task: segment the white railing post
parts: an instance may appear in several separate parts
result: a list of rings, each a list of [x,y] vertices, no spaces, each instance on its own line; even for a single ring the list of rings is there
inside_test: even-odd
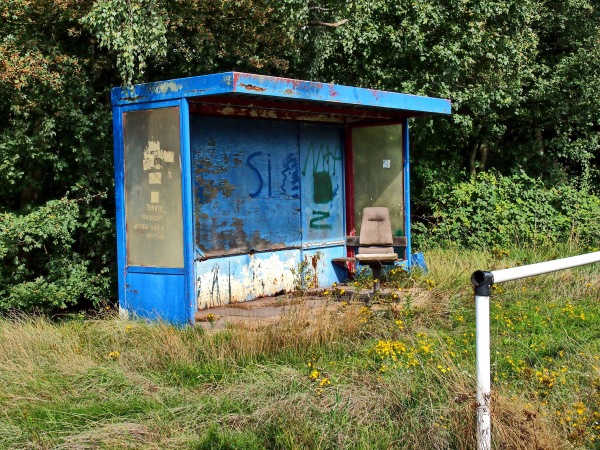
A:
[[[490,409],[491,391],[490,342],[490,294],[493,277],[490,272],[485,272],[479,271],[472,274],[471,281],[474,287],[476,310],[476,363],[477,385],[477,438],[479,450],[491,450],[491,413]]]
[[[571,268],[600,261],[600,251],[586,254],[523,266],[489,272],[479,271],[474,272],[471,277],[471,282],[474,288],[476,308],[476,361],[477,383],[477,432],[478,450],[491,450],[491,383],[490,350],[490,298],[491,286],[495,283],[500,283]]]

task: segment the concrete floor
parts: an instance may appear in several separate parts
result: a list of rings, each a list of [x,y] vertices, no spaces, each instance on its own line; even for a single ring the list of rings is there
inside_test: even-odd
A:
[[[365,304],[369,297],[369,291],[358,292],[350,285],[340,285],[346,292],[345,297],[332,299],[332,297],[323,295],[325,288],[309,290],[299,295],[293,294],[285,294],[273,297],[260,298],[250,301],[220,306],[198,311],[195,316],[196,324],[208,330],[213,329],[223,329],[228,326],[242,323],[251,324],[262,323],[278,319],[297,308],[307,309],[317,311],[330,305],[334,307],[342,301]],[[380,289],[382,294],[388,293],[386,289]]]

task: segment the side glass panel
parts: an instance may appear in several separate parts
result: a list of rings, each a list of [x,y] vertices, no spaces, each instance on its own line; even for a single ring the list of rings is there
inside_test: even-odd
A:
[[[402,125],[389,125],[387,126],[361,127],[352,130],[353,165],[354,177],[354,213],[357,235],[360,231],[363,208],[373,206],[383,206],[389,209],[393,235],[404,235],[403,174],[402,131]]]
[[[183,250],[183,233],[180,146],[180,116],[178,107],[169,107],[156,109],[131,111],[123,113],[125,176],[125,198],[127,241],[127,266],[182,268],[184,263]]]

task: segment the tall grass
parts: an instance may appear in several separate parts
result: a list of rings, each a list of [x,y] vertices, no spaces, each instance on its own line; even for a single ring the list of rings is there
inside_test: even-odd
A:
[[[397,295],[382,298],[368,308],[333,291],[328,306],[309,311],[300,303],[279,320],[204,332],[200,326],[180,329],[164,324],[122,321],[114,317],[54,321],[43,317],[17,317],[0,319],[0,448],[129,449],[261,449],[268,448],[347,449],[396,448],[419,449],[469,449],[475,447],[474,306],[469,276],[475,269],[495,269],[564,256],[569,249],[532,252],[524,249],[482,252],[433,249],[427,252],[428,274],[392,273],[386,287]],[[600,306],[598,302],[600,267],[590,266],[495,287],[492,297],[493,437],[495,448],[516,449],[598,448],[600,433]]]

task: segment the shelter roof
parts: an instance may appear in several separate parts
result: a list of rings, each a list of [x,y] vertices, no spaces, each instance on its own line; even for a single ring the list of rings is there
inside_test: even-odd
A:
[[[445,99],[325,83],[235,72],[227,72],[137,85],[130,89],[121,87],[112,89],[112,106],[120,106],[185,98],[189,100],[191,105],[196,104],[232,105],[239,108],[269,109],[281,112],[289,111],[319,113],[341,116],[370,117],[374,119],[396,119],[427,114],[451,114],[451,102]]]

